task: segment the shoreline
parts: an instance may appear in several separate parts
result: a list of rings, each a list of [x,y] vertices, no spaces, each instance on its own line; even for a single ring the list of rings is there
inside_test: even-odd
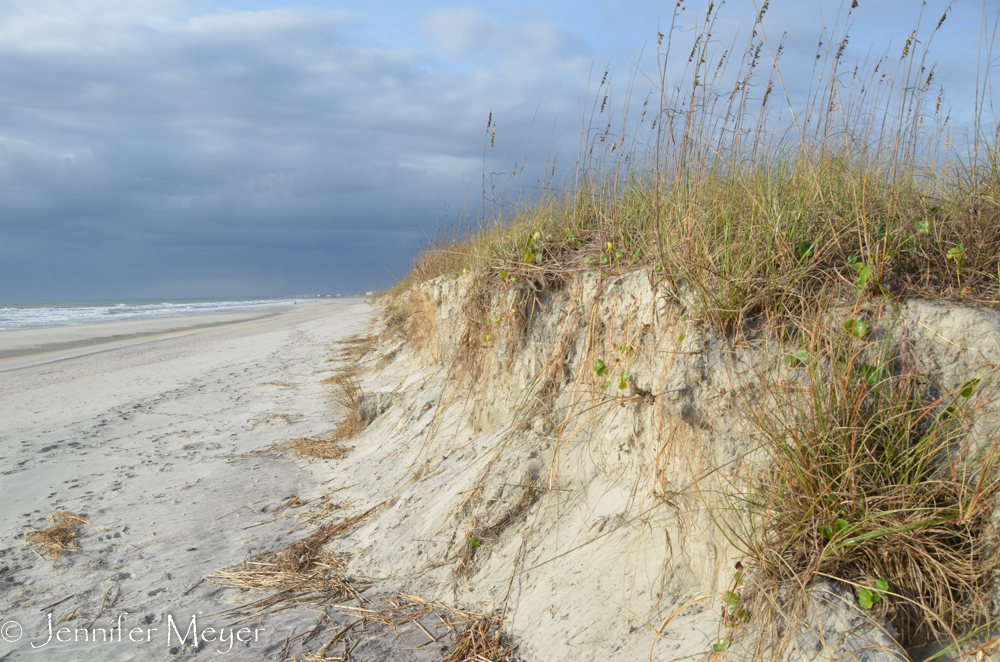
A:
[[[258,321],[274,317],[296,308],[295,306],[282,306],[247,311],[197,314],[184,314],[146,319],[119,320],[18,329],[0,332],[0,373],[37,364],[121,348],[126,346],[199,332],[246,322]],[[338,305],[336,301],[311,301],[304,306]]]

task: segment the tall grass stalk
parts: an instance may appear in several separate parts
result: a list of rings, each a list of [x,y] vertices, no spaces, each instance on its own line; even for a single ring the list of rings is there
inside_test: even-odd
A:
[[[404,287],[428,278],[474,269],[526,281],[550,282],[575,271],[593,269],[614,273],[639,266],[653,268],[679,301],[728,334],[748,317],[782,319],[792,316],[830,289],[860,289],[877,296],[933,295],[1000,303],[1000,202],[997,140],[981,131],[985,97],[979,103],[969,144],[952,142],[942,89],[935,81],[929,51],[946,15],[929,27],[921,13],[909,40],[878,56],[847,63],[845,49],[853,6],[838,25],[825,27],[811,80],[803,96],[800,81],[786,81],[782,74],[783,38],[772,42],[766,31],[767,1],[755,17],[746,42],[720,46],[714,36],[722,4],[698,15],[687,42],[681,46],[681,1],[657,45],[657,73],[640,77],[659,86],[636,113],[629,106],[636,79],[629,80],[627,97],[616,117],[609,74],[605,71],[584,119],[576,170],[562,188],[548,179],[534,198],[520,185],[508,201],[496,192],[491,151],[484,152],[484,212],[476,231],[433,242],[419,255]],[[854,262],[870,267],[872,276],[859,285]],[[495,120],[491,114],[486,143],[492,145]]]

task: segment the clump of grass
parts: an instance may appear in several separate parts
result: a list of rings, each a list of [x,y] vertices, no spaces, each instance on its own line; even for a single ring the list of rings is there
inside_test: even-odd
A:
[[[49,528],[32,531],[25,534],[24,539],[26,543],[38,546],[56,561],[62,554],[78,551],[79,547],[74,542],[78,536],[78,531],[81,526],[89,523],[81,515],[65,511],[60,511],[51,515],[49,519],[52,524]]]
[[[361,432],[367,425],[361,410],[363,392],[355,374],[352,370],[347,370],[324,381],[323,384],[331,384],[334,388],[333,400],[343,412],[343,416],[329,436],[329,442],[337,442],[351,438]]]
[[[294,658],[292,662],[310,662],[322,660],[346,661],[351,659],[351,652],[365,638],[383,638],[385,633],[379,631],[378,625],[399,635],[401,626],[414,622],[428,640],[417,647],[442,642],[449,642],[447,656],[441,659],[454,662],[518,662],[513,642],[502,631],[502,621],[492,616],[460,609],[436,602],[432,602],[413,594],[383,594],[370,597],[356,605],[346,604],[332,606],[312,631],[298,635],[302,647],[330,626],[329,612],[337,612],[354,619],[336,631],[323,647]],[[339,644],[342,650],[332,651]],[[286,648],[295,638],[286,643]]]
[[[237,617],[250,618],[289,608],[301,604],[335,604],[359,595],[374,583],[369,579],[345,576],[346,556],[326,550],[324,546],[332,538],[348,531],[376,510],[373,508],[361,514],[346,518],[339,523],[319,526],[313,533],[276,552],[265,552],[243,562],[240,566],[211,574],[206,579],[215,584],[231,588],[264,590],[270,592],[268,596],[226,612]]]
[[[378,338],[375,334],[369,333],[367,334],[358,334],[350,337],[337,343],[340,348],[338,355],[328,361],[338,361],[356,365],[361,363],[378,343]]]
[[[988,439],[971,433],[972,423],[986,408],[978,394],[987,381],[969,380],[954,392],[943,392],[931,381],[910,370],[904,373],[891,344],[875,350],[846,333],[838,334],[819,324],[803,335],[807,362],[786,369],[759,400],[747,405],[768,461],[739,489],[730,514],[735,520],[732,540],[747,557],[743,588],[733,588],[732,614],[751,614],[756,626],[777,628],[790,618],[786,611],[814,579],[826,577],[845,582],[858,596],[859,604],[893,623],[906,647],[918,646],[934,639],[963,645],[991,627],[993,575],[1000,567],[1000,547],[991,520],[1000,490],[1000,435],[995,431]],[[781,591],[791,592],[779,603]],[[762,645],[778,645],[764,638]]]
[[[449,650],[443,662],[466,662],[472,660],[479,662],[516,662],[518,659],[515,653],[516,647],[503,633],[501,620],[493,616],[482,614],[470,620],[457,635]]]
[[[337,440],[332,438],[335,433],[303,437],[289,441],[289,446],[293,452],[299,455],[327,460],[341,460],[353,449],[345,446]]]

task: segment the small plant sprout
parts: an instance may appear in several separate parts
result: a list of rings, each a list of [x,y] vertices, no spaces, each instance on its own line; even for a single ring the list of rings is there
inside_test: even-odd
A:
[[[865,338],[868,334],[869,330],[866,324],[863,320],[851,319],[845,322],[843,328],[851,335],[859,339]]]
[[[799,349],[785,356],[785,362],[788,367],[800,367],[804,365],[808,362],[809,356],[808,352],[804,349]]]
[[[606,253],[602,253],[600,256],[599,260],[602,265],[608,265],[610,261],[608,256]]]
[[[858,592],[858,602],[861,607],[866,610],[870,610],[882,600],[882,596],[888,589],[888,582],[883,578],[879,578],[876,582],[876,586],[873,590],[865,587],[860,588]]]
[[[541,233],[537,231],[533,233],[528,233],[525,241],[518,243],[518,247],[521,251],[521,258],[523,262],[540,264],[542,260],[542,255],[539,243],[542,237]]]
[[[881,382],[883,377],[883,372],[881,368],[868,365],[861,365],[858,369],[858,374],[861,380],[871,386],[874,386]]]
[[[732,591],[727,591],[724,596],[724,600],[726,607],[727,614],[735,614],[737,606],[741,596],[737,593]]]
[[[926,220],[916,222],[916,231],[918,235],[925,235],[930,234],[931,228],[930,221]]]
[[[729,647],[731,642],[727,637],[721,637],[712,644],[713,651],[718,652],[722,652],[726,651]]]
[[[825,525],[821,527],[820,531],[824,538],[831,540],[835,537],[842,531],[848,527],[849,523],[843,519],[839,519],[832,525]]]
[[[875,271],[871,266],[859,261],[855,254],[850,254],[847,259],[849,264],[857,273],[857,277],[854,282],[855,289],[860,292],[864,289],[869,279]]]
[[[486,343],[491,343],[493,339],[491,334],[485,334],[483,339],[485,344]]]
[[[501,269],[500,273],[500,277],[503,279],[506,279],[508,275],[508,273],[506,269]]]
[[[604,361],[600,359],[596,359],[594,366],[594,370],[596,374],[600,377],[604,377],[607,371],[607,367]]]
[[[801,259],[807,259],[812,257],[815,255],[816,243],[814,242],[804,241],[799,244],[798,252]]]
[[[977,378],[966,382],[962,386],[962,390],[959,392],[962,397],[967,399],[971,397],[973,393],[976,386],[980,383],[980,379]]]
[[[625,390],[628,385],[629,376],[627,373],[623,373],[620,377],[618,386],[619,390]]]
[[[960,243],[948,250],[947,254],[947,258],[955,261],[956,265],[956,274],[959,287],[961,287],[961,269],[964,265],[966,259],[964,251],[964,244]]]
[[[471,536],[468,540],[469,547],[473,549],[477,549],[482,543],[481,539],[476,538]]]
[[[976,387],[980,382],[979,378],[967,381],[963,383],[959,392],[960,397],[967,400],[973,395]],[[947,421],[956,415],[962,403],[950,405],[945,408],[941,415],[941,421]],[[990,378],[987,383],[992,383]]]

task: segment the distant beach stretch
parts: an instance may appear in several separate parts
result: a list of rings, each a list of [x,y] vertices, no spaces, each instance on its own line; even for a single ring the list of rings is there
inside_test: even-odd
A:
[[[325,298],[314,295],[308,297],[267,299],[152,301],[132,302],[95,302],[73,303],[53,302],[28,304],[12,303],[0,303],[0,331],[56,326],[60,326],[120,321],[249,311],[280,307]]]

